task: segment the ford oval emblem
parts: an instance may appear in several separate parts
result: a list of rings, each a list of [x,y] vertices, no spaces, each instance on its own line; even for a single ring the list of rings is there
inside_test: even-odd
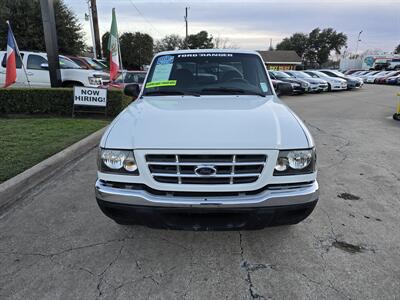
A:
[[[198,166],[195,170],[195,174],[199,176],[212,176],[216,174],[216,170],[214,166]]]

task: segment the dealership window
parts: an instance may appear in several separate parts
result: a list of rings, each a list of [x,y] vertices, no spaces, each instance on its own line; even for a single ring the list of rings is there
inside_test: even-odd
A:
[[[16,68],[20,69],[21,67],[22,69],[22,62],[19,56],[17,54],[16,61]],[[2,67],[6,68],[6,63],[7,59],[6,56],[8,55],[4,54],[2,61]],[[23,58],[24,54],[21,53],[21,57]]]
[[[28,69],[43,70],[43,69],[41,66],[41,64],[45,63],[46,64],[48,63],[46,59],[41,56],[32,54],[31,53],[28,57],[27,66]]]

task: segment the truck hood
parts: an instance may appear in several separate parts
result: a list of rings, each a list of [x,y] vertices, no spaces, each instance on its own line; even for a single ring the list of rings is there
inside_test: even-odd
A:
[[[261,97],[249,95],[235,96],[171,96],[145,97],[128,106],[113,122],[105,133],[101,142],[101,147],[121,149],[284,149],[307,148],[312,141],[306,128],[294,113],[274,96]]]

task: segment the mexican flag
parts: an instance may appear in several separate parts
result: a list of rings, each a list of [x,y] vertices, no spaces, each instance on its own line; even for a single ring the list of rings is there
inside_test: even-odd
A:
[[[119,53],[119,43],[117,25],[115,13],[115,8],[113,8],[112,11],[112,22],[111,26],[109,39],[108,44],[108,49],[110,52],[110,80],[111,80],[115,79],[118,73],[120,68]]]

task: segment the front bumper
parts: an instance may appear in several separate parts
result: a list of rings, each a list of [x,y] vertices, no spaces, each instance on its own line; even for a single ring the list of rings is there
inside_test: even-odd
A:
[[[196,208],[214,207],[217,208],[235,208],[264,207],[301,204],[311,202],[317,200],[319,195],[319,187],[317,181],[307,184],[276,187],[268,187],[255,194],[247,193],[240,193],[236,196],[208,196],[205,192],[203,197],[200,192],[195,196],[174,196],[173,193],[157,194],[141,189],[131,189],[111,187],[105,182],[101,180],[96,180],[95,189],[96,198],[108,202],[122,204],[144,206],[169,207]]]
[[[281,188],[273,187],[264,189],[260,192],[255,194],[246,194],[235,196],[205,196],[189,196],[157,195],[145,190],[133,190],[117,188],[107,186],[105,182],[98,180],[95,187],[97,203],[105,215],[113,219],[118,223],[144,225],[154,228],[196,230],[222,230],[259,229],[269,226],[295,224],[306,218],[313,210],[318,201],[319,191],[317,181],[296,186],[294,185]]]

